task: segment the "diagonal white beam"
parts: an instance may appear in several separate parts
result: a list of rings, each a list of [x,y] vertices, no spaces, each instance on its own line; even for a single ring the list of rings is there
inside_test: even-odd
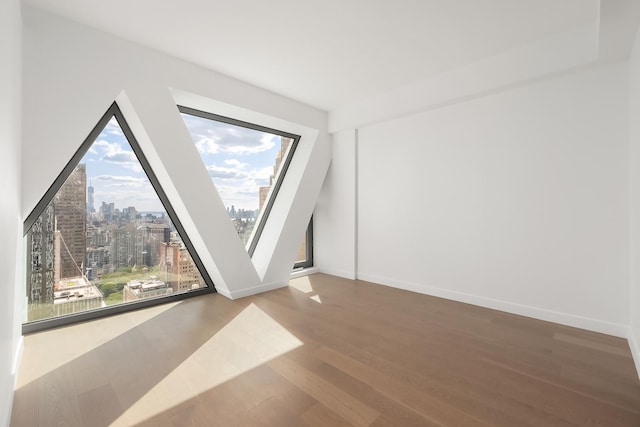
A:
[[[230,288],[231,297],[240,297],[275,288],[285,286],[288,282],[294,261],[316,202],[330,162],[331,154],[331,139],[326,130],[318,129],[277,117],[174,88],[171,92],[176,104],[232,118],[302,136],[266,223],[251,261],[260,279],[259,283],[253,284],[246,282],[241,285]]]
[[[258,285],[260,280],[247,253],[230,221],[226,210],[200,158],[168,88],[152,84],[146,85],[139,84],[128,88],[117,98],[117,102],[187,233],[219,292],[229,296],[237,286]]]

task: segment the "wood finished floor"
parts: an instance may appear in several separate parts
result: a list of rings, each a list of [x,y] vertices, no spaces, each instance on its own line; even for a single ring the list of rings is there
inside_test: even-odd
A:
[[[293,280],[290,287],[231,302],[221,295],[210,295],[27,336],[13,408],[11,426],[245,426],[640,426],[640,385],[626,340],[381,286],[318,274]]]

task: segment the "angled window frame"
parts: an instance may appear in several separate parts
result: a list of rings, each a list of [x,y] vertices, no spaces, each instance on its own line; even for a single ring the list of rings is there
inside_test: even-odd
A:
[[[313,267],[314,263],[313,258],[313,215],[310,219],[308,226],[305,232],[306,240],[305,242],[306,246],[306,260],[294,263],[293,270],[296,271],[304,269]]]
[[[170,219],[188,251],[206,286],[207,287],[161,297],[129,302],[51,318],[22,323],[22,333],[27,334],[43,330],[140,309],[197,296],[216,292],[214,284],[163,189],[119,107],[114,101],[101,118],[24,221],[23,226],[23,237],[26,237],[31,228],[50,203],[87,152],[95,142],[110,120],[115,117],[125,137]]]
[[[258,214],[257,223],[252,233],[247,251],[250,258],[253,256],[276,199],[300,140],[302,136],[291,133],[245,121],[240,120],[181,105],[176,105],[181,113],[228,124],[292,139],[293,140],[287,156],[283,161],[275,183],[271,189],[270,193],[263,210]]]

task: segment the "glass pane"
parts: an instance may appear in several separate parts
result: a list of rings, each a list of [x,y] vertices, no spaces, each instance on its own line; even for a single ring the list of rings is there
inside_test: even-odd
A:
[[[200,155],[236,229],[239,237],[248,249],[253,241],[258,222],[262,220],[269,201],[272,197],[285,162],[293,148],[294,139],[251,128],[244,127],[194,115],[183,113],[182,116]]]
[[[313,218],[311,218],[301,244],[298,250],[294,264],[293,268],[296,269],[305,268],[309,268],[313,266]]]
[[[301,245],[299,248],[296,258],[295,262],[296,264],[304,262],[307,260],[307,236],[305,232],[305,237],[304,237]]]
[[[113,117],[25,236],[27,259],[26,283],[28,307],[26,322],[56,317],[149,298],[158,298],[207,286],[117,121]]]

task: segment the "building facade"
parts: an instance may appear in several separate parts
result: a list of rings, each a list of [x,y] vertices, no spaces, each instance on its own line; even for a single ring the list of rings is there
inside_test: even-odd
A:
[[[86,164],[79,164],[68,177],[53,199],[53,206],[55,215],[56,229],[60,234],[60,278],[83,277],[86,251],[86,223],[87,201],[86,174]]]

